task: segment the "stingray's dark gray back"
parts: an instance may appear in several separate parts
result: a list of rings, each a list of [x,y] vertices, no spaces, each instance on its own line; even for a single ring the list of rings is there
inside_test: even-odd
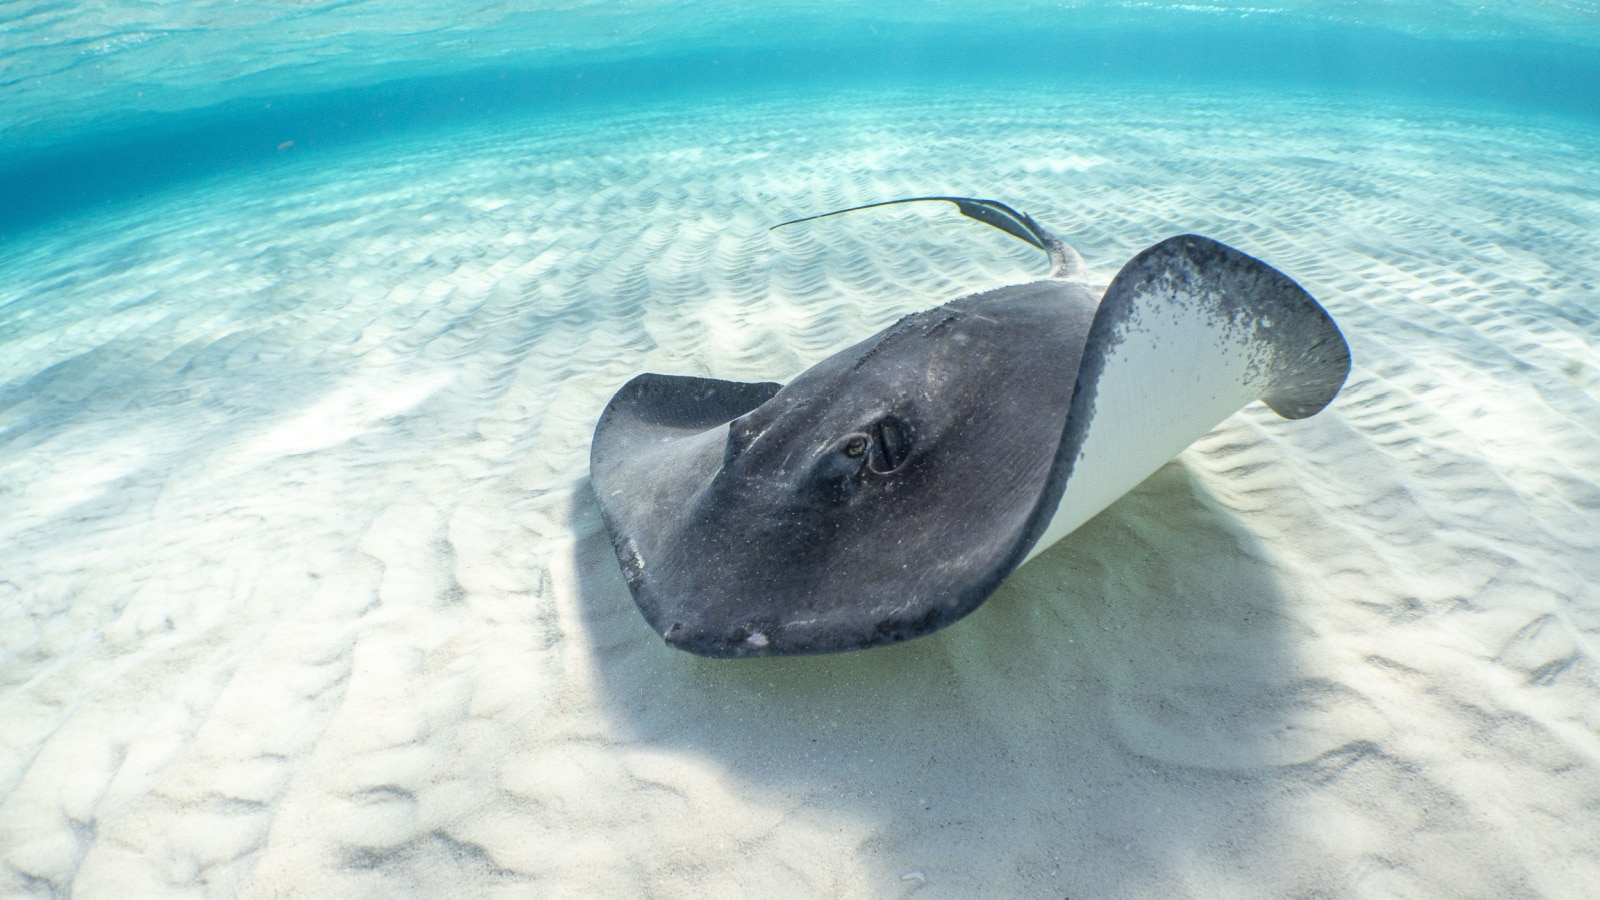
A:
[[[592,449],[592,482],[634,596],[648,621],[674,646],[712,656],[830,652],[899,641],[938,629],[974,610],[1015,566],[1045,484],[1052,475],[1095,298],[1084,286],[1046,281],[997,289],[907,317],[888,330],[813,367],[760,405],[764,391],[725,382],[643,375],[618,393],[602,417]],[[838,440],[890,415],[905,426],[910,458],[891,473],[864,472],[855,493],[842,499],[815,493],[807,480]],[[729,417],[702,431],[711,416],[674,392],[692,392]],[[753,417],[761,436],[746,448],[745,420]]]

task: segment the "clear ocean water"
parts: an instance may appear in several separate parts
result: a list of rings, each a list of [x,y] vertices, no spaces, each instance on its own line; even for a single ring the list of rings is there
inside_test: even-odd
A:
[[[734,894],[751,883],[798,895],[1277,895],[1577,895],[1596,882],[1600,751],[1600,3],[1151,3],[317,2],[58,3],[12,0],[0,21],[0,895]],[[780,381],[913,310],[1042,273],[1032,249],[934,210],[905,210],[772,235],[767,225],[812,212],[918,193],[994,197],[1029,212],[1075,246],[1105,279],[1139,249],[1176,232],[1199,231],[1271,261],[1316,294],[1345,330],[1356,364],[1339,403],[1298,431],[1255,406],[1228,421],[950,634],[858,656],[728,666],[670,656],[636,617],[585,490],[589,433],[609,393],[640,370]]]

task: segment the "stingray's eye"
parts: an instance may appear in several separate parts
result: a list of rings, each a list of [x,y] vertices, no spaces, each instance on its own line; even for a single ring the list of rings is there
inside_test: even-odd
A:
[[[863,434],[855,434],[829,446],[817,456],[811,468],[810,477],[805,483],[821,498],[828,502],[841,502],[847,500],[859,484],[861,473],[868,463],[871,451],[870,436]]]

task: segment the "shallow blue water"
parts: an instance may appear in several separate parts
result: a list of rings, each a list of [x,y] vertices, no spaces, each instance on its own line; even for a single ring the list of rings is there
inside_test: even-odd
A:
[[[646,107],[691,96],[758,96],[854,87],[948,91],[979,83],[1051,88],[1065,96],[1103,86],[1142,85],[1160,92],[1198,88],[1309,92],[1339,98],[1413,98],[1422,107],[1467,107],[1566,118],[1574,129],[1592,129],[1600,118],[1600,15],[1593,4],[1501,5],[1302,3],[1267,8],[1206,4],[1164,7],[1135,3],[886,5],[866,11],[823,4],[777,4],[750,11],[733,4],[581,4],[564,9],[412,4],[380,12],[367,5],[197,4],[180,9],[109,5],[91,12],[47,3],[12,3],[0,15],[0,61],[0,240],[33,225],[150,194],[207,173],[278,164],[287,156],[500,116],[537,117],[571,109]]]
[[[805,896],[1424,895],[1578,894],[1600,879],[1600,657],[1600,177],[1600,12],[1593,3],[1000,4],[640,3],[414,3],[5,4],[0,18],[0,894],[715,895],[758,884]],[[1042,274],[1035,250],[941,211],[902,209],[770,233],[773,221],[888,197],[935,193],[994,196],[1024,209],[1080,249],[1100,281],[1151,242],[1185,230],[1210,234],[1288,271],[1332,312],[1353,348],[1351,381],[1324,414],[1291,424],[1250,406],[1019,575],[960,626],[880,652],[717,666],[668,651],[634,611],[586,488],[588,439],[607,396],[640,370],[780,381],[917,308]]]

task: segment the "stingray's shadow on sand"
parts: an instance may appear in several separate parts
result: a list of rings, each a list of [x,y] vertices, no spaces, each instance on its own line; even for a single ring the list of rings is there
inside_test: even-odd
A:
[[[827,656],[733,660],[702,659],[669,648],[653,634],[632,603],[586,483],[578,485],[572,513],[580,610],[606,708],[619,737],[708,758],[753,794],[803,800],[858,820],[880,821],[877,852],[910,869],[932,865],[976,879],[999,877],[1030,860],[1043,886],[1132,886],[1119,875],[1182,867],[1187,850],[1226,839],[1229,830],[1261,814],[1267,788],[1248,773],[1275,760],[1283,732],[1294,728],[1294,669],[1281,589],[1260,547],[1181,462],[1173,462],[1055,548],[1023,567],[973,616],[937,634],[892,647]]]

